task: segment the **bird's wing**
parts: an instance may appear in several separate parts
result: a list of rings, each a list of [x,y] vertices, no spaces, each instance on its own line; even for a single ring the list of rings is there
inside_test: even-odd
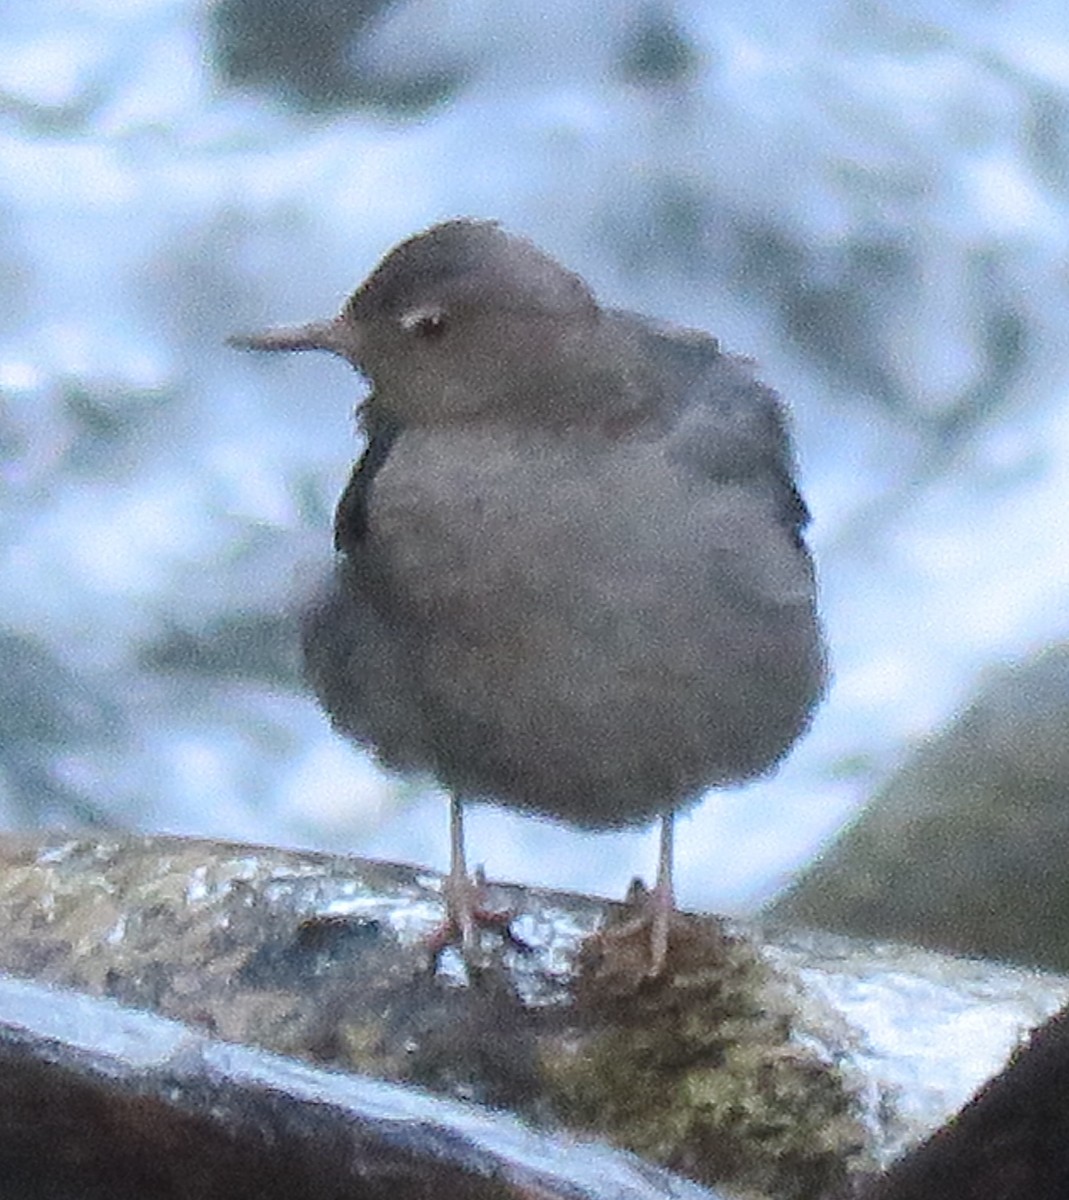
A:
[[[362,409],[361,422],[367,436],[367,442],[364,452],[354,468],[336,509],[334,528],[334,546],[339,553],[351,553],[357,549],[367,533],[368,509],[372,485],[376,476],[385,463],[400,431],[400,426],[381,415],[369,399]]]
[[[745,484],[765,492],[783,525],[800,545],[810,512],[795,483],[795,465],[786,407],[776,392],[758,379],[749,360],[723,353],[713,339],[685,331],[673,331],[656,329],[661,355],[673,380],[669,386],[681,399],[668,434],[670,456],[712,482]]]

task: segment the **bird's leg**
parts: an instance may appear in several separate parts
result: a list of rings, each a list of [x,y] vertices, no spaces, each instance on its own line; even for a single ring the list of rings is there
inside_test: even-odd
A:
[[[670,811],[662,816],[660,834],[658,866],[656,885],[650,898],[651,912],[651,955],[650,976],[655,977],[661,974],[666,963],[670,922],[675,905],[673,879],[674,832],[674,813]]]
[[[643,964],[641,974],[650,979],[662,977],[666,969],[671,929],[676,918],[673,881],[674,814],[668,811],[661,820],[657,876],[655,887],[649,891],[638,878],[631,883],[627,903],[635,914],[619,923],[611,923],[594,936],[604,944],[619,947],[633,947],[633,952]]]
[[[450,792],[450,870],[445,882],[445,894],[447,906],[447,919],[454,928],[454,938],[458,935],[463,955],[467,958],[475,949],[477,944],[476,916],[477,886],[468,875],[464,835],[463,802],[458,794]]]
[[[462,797],[450,792],[450,866],[443,888],[446,905],[446,921],[428,939],[434,964],[445,947],[459,944],[462,955],[469,965],[475,966],[479,944],[479,932],[482,927],[493,930],[514,948],[527,953],[531,948],[511,931],[509,911],[491,911],[484,906],[485,880],[480,867],[474,879],[467,872]]]

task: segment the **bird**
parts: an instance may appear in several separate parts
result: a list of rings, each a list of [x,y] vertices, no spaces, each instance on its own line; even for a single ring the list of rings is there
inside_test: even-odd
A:
[[[484,801],[593,831],[662,822],[656,884],[649,894],[650,976],[664,971],[673,906],[674,817],[712,788],[741,784],[772,771],[807,728],[826,687],[827,665],[813,560],[804,537],[811,515],[800,493],[787,407],[747,358],[724,352],[714,336],[600,304],[585,279],[496,221],[462,217],[434,225],[393,247],[332,319],[231,337],[237,348],[269,352],[320,350],[344,358],[369,384],[356,416],[366,443],[335,509],[333,562],[301,618],[305,675],[334,727],[395,773],[432,775],[450,794],[450,869],[445,879],[448,937],[468,956],[476,950],[485,913],[467,868],[463,822],[467,804]]]

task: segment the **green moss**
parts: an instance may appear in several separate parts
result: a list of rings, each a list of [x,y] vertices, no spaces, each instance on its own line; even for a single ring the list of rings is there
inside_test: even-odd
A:
[[[845,1182],[847,1161],[865,1142],[852,1100],[837,1071],[791,1039],[791,1016],[786,1000],[774,1008],[777,988],[769,970],[749,945],[726,936],[715,922],[680,918],[673,935],[667,970],[656,980],[618,970],[611,933],[599,960],[582,963],[576,990],[577,1031],[546,1047],[544,1066],[560,1114],[569,1124],[592,1130],[702,1182],[727,1184],[791,1200],[820,1196]]]

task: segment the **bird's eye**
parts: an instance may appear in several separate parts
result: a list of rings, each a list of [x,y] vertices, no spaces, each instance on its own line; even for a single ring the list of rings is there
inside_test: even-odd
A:
[[[445,315],[441,308],[418,308],[406,313],[401,317],[400,322],[402,329],[421,338],[429,340],[440,337],[446,331],[447,323]]]

